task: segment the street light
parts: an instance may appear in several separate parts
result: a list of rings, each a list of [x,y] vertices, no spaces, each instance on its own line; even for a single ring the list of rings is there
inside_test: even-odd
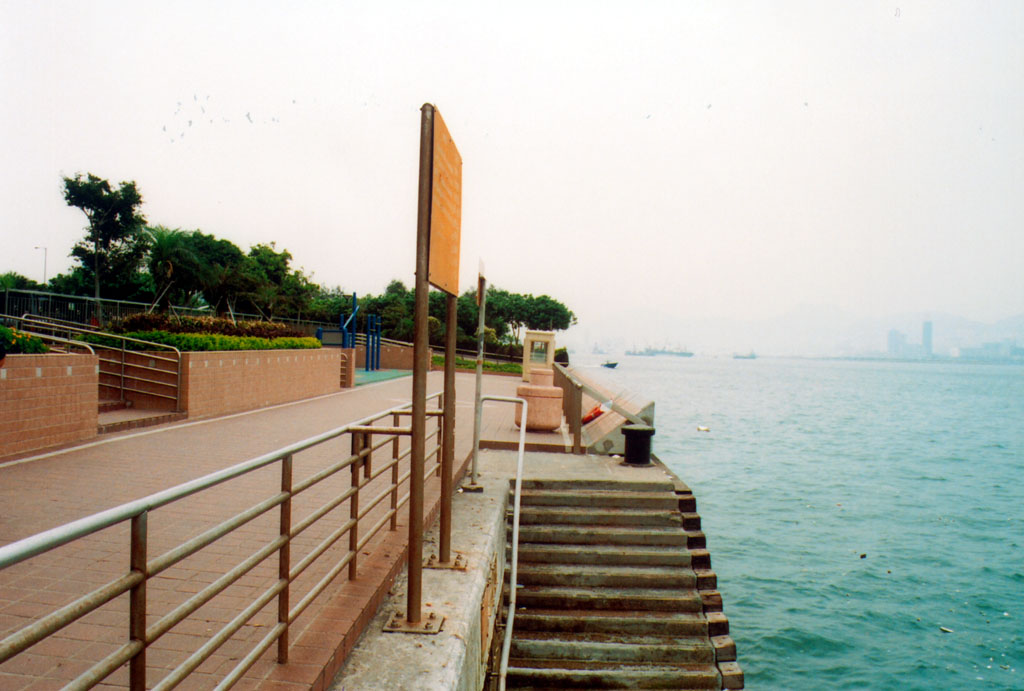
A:
[[[47,247],[43,246],[34,246],[36,250],[42,249],[44,253],[43,285],[45,288],[47,281]]]

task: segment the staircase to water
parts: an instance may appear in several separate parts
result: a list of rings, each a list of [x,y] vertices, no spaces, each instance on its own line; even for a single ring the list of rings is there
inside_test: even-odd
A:
[[[736,689],[744,686],[718,593],[692,493],[678,491],[671,482],[644,482],[524,480],[521,501],[518,584],[506,584],[504,602],[507,609],[509,586],[518,588],[506,688],[529,689],[585,688]],[[511,510],[508,535],[511,540]]]

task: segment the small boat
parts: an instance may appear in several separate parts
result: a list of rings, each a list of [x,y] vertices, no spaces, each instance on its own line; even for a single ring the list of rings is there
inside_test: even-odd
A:
[[[603,363],[600,366],[608,368],[613,369],[617,366],[618,362],[607,361]]]
[[[733,357],[735,359],[747,359],[751,360],[756,359],[756,354],[752,351],[747,354],[734,354]]]

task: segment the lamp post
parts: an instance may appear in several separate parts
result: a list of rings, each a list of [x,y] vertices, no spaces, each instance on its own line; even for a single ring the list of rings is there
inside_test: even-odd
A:
[[[35,246],[36,250],[42,249],[44,253],[43,281],[42,282],[45,288],[47,281],[47,247],[43,246]]]

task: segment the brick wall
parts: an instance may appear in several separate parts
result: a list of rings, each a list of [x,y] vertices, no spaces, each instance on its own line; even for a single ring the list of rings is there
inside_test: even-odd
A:
[[[412,370],[414,363],[414,349],[410,346],[399,346],[382,344],[380,358],[380,367],[383,369],[391,369]],[[356,348],[356,367],[361,368],[365,368],[365,346],[359,344]]]
[[[98,413],[98,360],[95,355],[77,354],[47,354],[43,355],[9,355],[0,362],[0,457],[10,456],[38,449],[90,439],[97,435]]]
[[[183,408],[188,411],[190,419],[227,414],[339,391],[340,353],[338,349],[323,348],[314,350],[243,351],[197,352],[183,353]]]

